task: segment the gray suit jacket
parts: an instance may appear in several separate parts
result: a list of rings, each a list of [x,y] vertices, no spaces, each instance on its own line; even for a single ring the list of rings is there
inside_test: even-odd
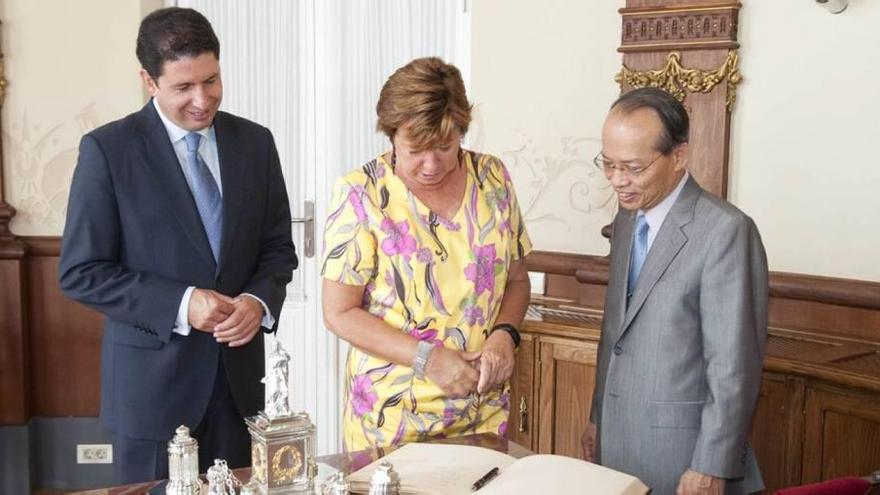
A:
[[[626,301],[626,287],[635,216],[635,211],[621,210],[614,219],[610,271],[591,416],[598,427],[598,458],[603,465],[637,476],[660,495],[674,494],[680,476],[688,469],[728,479],[727,493],[750,493],[764,486],[747,439],[759,389],[767,327],[768,276],[765,252],[754,222],[734,206],[705,192],[690,177],[654,239],[628,307]]]

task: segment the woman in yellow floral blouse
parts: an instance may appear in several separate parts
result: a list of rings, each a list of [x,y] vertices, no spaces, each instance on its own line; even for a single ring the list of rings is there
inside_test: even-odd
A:
[[[509,409],[509,378],[513,369],[515,347],[520,342],[517,331],[526,310],[530,290],[524,259],[531,248],[507,169],[496,157],[462,149],[460,144],[472,117],[459,70],[437,58],[422,58],[399,69],[384,84],[377,107],[378,128],[391,139],[392,149],[337,181],[324,235],[323,307],[326,326],[353,346],[348,357],[343,440],[348,451],[451,436],[487,432],[505,434]]]

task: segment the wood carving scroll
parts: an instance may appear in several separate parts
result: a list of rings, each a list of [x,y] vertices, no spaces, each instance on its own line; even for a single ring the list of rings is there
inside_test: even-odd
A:
[[[621,52],[639,52],[648,50],[659,51],[678,49],[709,48],[738,48],[737,37],[739,2],[725,5],[688,7],[646,8],[625,8],[620,10],[622,17]]]

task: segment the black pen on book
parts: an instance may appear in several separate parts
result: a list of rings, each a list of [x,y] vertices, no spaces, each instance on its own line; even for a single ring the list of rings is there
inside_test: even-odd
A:
[[[499,472],[499,467],[494,467],[488,472],[475,482],[472,486],[471,491],[478,491],[494,478],[498,476]]]

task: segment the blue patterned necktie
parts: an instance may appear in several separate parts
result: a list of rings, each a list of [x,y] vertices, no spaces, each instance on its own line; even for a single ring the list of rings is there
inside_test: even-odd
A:
[[[647,251],[647,240],[649,227],[645,215],[640,213],[638,215],[634,231],[628,279],[627,302],[635,291],[637,281],[646,257]]]
[[[188,182],[211,247],[215,261],[219,261],[220,245],[222,230],[223,204],[218,185],[204,161],[198,152],[201,135],[192,131],[184,137],[186,144],[186,161]]]

